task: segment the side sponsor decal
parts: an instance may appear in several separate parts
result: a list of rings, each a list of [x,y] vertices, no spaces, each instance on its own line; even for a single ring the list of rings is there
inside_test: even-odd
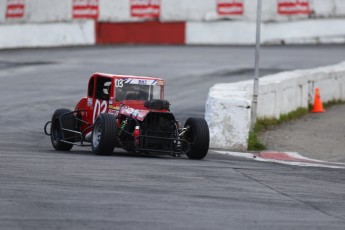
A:
[[[145,85],[147,84],[147,80],[140,80],[139,79],[138,84]]]
[[[161,0],[130,0],[130,9],[131,17],[148,18],[154,19],[158,19],[160,16],[160,12]]]
[[[309,15],[310,13],[310,7],[309,0],[278,0],[278,4],[277,6],[278,10],[278,14],[283,15],[293,15],[300,14]]]
[[[110,109],[108,111],[109,114],[116,115],[116,110]]]
[[[216,0],[217,4],[217,11],[218,15],[224,16],[231,15],[243,15],[244,11],[244,5],[243,0]]]
[[[25,0],[7,0],[6,14],[6,18],[22,18],[24,17],[25,7]]]
[[[115,115],[116,117],[118,115],[120,108],[119,106],[115,106],[111,104],[109,104],[109,106],[108,113],[111,114]]]
[[[128,106],[125,106],[121,107],[121,109],[115,111],[118,112],[114,114],[118,115],[119,110],[121,114],[130,115],[132,115],[132,117],[139,120],[143,120],[146,115],[148,112],[149,111],[140,110],[132,108]]]
[[[130,107],[126,106],[123,106],[121,109],[121,113],[131,115],[134,111],[134,109]]]
[[[117,106],[109,105],[109,109],[118,110],[119,108],[119,106]]]
[[[98,19],[99,11],[99,0],[73,0],[73,18],[76,19],[86,18],[91,19]]]
[[[101,101],[97,99],[96,98],[93,112],[93,124],[95,120],[100,113],[104,113],[106,112],[108,107],[107,102],[106,100]]]

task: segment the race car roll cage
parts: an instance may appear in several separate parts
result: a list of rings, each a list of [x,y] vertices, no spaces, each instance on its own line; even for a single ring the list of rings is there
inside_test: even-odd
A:
[[[132,119],[139,125],[140,135],[136,137],[135,136],[133,142],[135,143],[139,138],[139,147],[135,147],[134,151],[139,152],[145,151],[148,152],[165,153],[175,157],[179,156],[188,152],[193,142],[188,141],[183,138],[185,134],[190,128],[190,126],[185,127],[181,128],[176,127],[177,134],[177,138],[142,135],[140,123],[136,119]],[[91,136],[94,125],[90,125],[87,121],[78,118],[76,115],[81,112],[86,112],[86,110],[75,110],[75,111],[64,113],[58,117],[60,132],[57,134],[60,135],[60,141],[66,143],[82,147],[91,146],[91,144],[84,144],[84,142],[91,142]],[[85,123],[83,124],[88,125],[82,132],[70,129],[64,128],[62,124],[63,118],[69,115],[73,115],[75,121]],[[170,141],[171,150],[158,149],[148,148],[143,146],[144,142],[146,144],[148,139],[163,140]],[[50,136],[53,134],[47,131],[47,126],[51,125],[52,121],[48,121],[44,127],[44,131],[46,135]],[[64,132],[72,133],[77,135],[66,138]],[[132,135],[133,134],[125,130],[121,130],[128,135]],[[79,141],[69,141],[67,139],[77,140],[78,137]],[[175,145],[178,147],[176,152],[173,147]],[[119,116],[113,116],[117,119]],[[116,147],[121,147],[120,145]],[[81,143],[75,143],[79,142]]]

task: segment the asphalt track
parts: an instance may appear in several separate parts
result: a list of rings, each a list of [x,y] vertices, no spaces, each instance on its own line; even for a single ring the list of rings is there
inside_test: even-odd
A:
[[[158,76],[167,79],[166,97],[172,104],[172,110],[182,122],[189,116],[203,116],[206,97],[209,87],[218,82],[230,82],[251,78],[253,74],[253,47],[240,47],[105,46],[71,48],[14,50],[0,51],[0,158],[0,229],[266,229],[345,229],[345,186],[344,169],[337,169],[318,167],[303,167],[256,161],[218,154],[211,150],[205,160],[197,161],[160,155],[135,155],[116,151],[111,157],[94,156],[88,148],[75,148],[70,152],[65,153],[53,151],[48,137],[43,134],[43,126],[55,109],[63,107],[72,109],[80,98],[86,94],[87,81],[91,73],[99,71],[123,74],[137,74]],[[299,68],[308,68],[337,63],[345,60],[344,46],[276,46],[263,48],[262,66],[264,74]]]

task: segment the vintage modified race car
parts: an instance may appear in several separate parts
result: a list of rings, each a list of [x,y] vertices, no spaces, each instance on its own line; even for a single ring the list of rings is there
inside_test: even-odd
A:
[[[45,133],[51,136],[51,143],[56,150],[63,151],[70,151],[73,145],[84,146],[91,146],[94,153],[98,155],[109,155],[113,153],[115,147],[124,149],[130,152],[145,153],[165,153],[174,156],[185,154],[191,159],[201,159],[206,156],[209,146],[209,130],[206,121],[202,118],[189,117],[182,128],[169,109],[170,104],[164,97],[164,80],[157,78],[137,76],[117,75],[96,73],[91,76],[88,84],[87,97],[83,97],[77,104],[74,111],[66,109],[57,109],[53,115],[51,121],[47,122],[44,128]]]

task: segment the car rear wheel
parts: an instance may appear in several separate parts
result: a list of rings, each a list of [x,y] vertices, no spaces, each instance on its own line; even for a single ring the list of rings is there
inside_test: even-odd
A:
[[[91,139],[92,151],[97,155],[108,155],[112,154],[114,149],[117,145],[118,141],[117,124],[116,118],[113,115],[105,113],[101,113],[97,118],[94,124],[94,126],[92,132],[92,141]]]
[[[70,114],[62,116],[64,114],[71,112],[71,110],[67,109],[59,109],[54,112],[54,113],[52,117],[51,130],[51,141],[54,148],[59,151],[68,151],[72,149],[73,145],[73,144],[63,142],[64,140],[67,141],[73,141],[69,139],[72,138],[73,134],[72,132],[64,131],[61,128],[60,121],[62,122],[62,126],[63,128],[73,130],[74,128],[74,119],[75,121],[73,114]]]
[[[203,159],[207,154],[209,147],[209,129],[206,121],[202,118],[192,118],[194,117],[187,119],[186,123],[185,124],[185,128],[189,126],[188,130],[185,135],[185,140],[189,142],[190,146],[187,152],[186,153],[187,157],[191,159]]]

